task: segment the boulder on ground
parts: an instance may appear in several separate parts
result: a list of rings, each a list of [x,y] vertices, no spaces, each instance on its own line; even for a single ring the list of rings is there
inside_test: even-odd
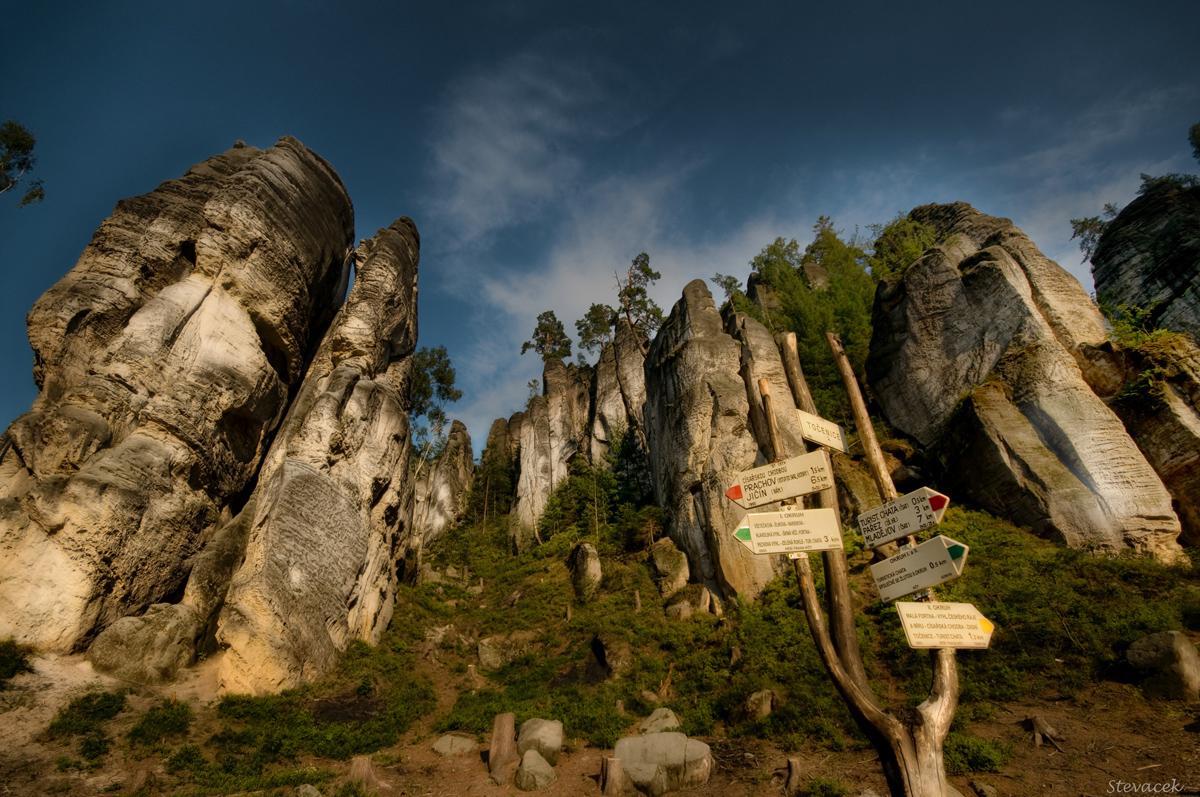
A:
[[[676,732],[665,732],[622,738],[616,743],[615,756],[620,759],[623,772],[638,790],[655,797],[672,791],[700,786],[708,782],[713,766],[713,759],[708,745]]]
[[[686,555],[680,550],[670,538],[664,537],[653,544],[650,549],[650,556],[657,579],[658,589],[664,598],[669,598],[685,587],[689,581],[690,573]]]
[[[1141,686],[1148,696],[1188,701],[1200,701],[1200,653],[1184,633],[1179,631],[1168,631],[1151,634],[1135,641],[1127,651],[1127,659],[1136,670],[1146,676]]]
[[[478,748],[478,744],[473,738],[459,734],[444,734],[433,744],[432,749],[442,756],[451,757],[474,753]]]
[[[591,600],[599,589],[603,576],[599,554],[595,546],[590,543],[579,543],[572,551],[568,560],[568,566],[571,572],[572,583],[577,599],[585,602]]]
[[[130,616],[119,619],[111,625],[98,637],[89,650],[88,658],[97,669],[125,680],[140,683],[152,683],[172,680],[179,670],[191,664],[195,655],[197,638],[202,630],[200,619],[191,607],[180,604],[154,604],[141,616]]]
[[[638,726],[638,733],[642,735],[680,730],[682,726],[678,717],[670,708],[661,707],[656,709],[644,720]]]
[[[517,751],[523,755],[530,750],[535,750],[551,765],[556,764],[563,745],[563,726],[561,721],[533,718],[522,723],[517,740]]]
[[[620,678],[630,673],[633,667],[633,652],[629,642],[606,633],[594,635],[590,645],[592,656],[588,666],[589,674],[595,681],[610,678]]]
[[[513,636],[494,635],[480,639],[477,645],[477,651],[481,667],[490,670],[498,669],[528,652],[529,646],[524,638]]]
[[[557,776],[552,766],[534,749],[529,749],[522,756],[520,764],[516,772],[515,785],[523,791],[534,791],[544,788],[554,782]]]
[[[743,709],[746,717],[754,722],[768,718],[778,703],[778,698],[774,690],[767,689],[753,692],[746,700]]]

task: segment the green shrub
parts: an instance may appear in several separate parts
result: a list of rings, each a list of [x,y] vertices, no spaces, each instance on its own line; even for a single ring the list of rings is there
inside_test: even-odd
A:
[[[156,706],[149,709],[129,731],[128,737],[131,742],[140,745],[155,745],[170,736],[179,736],[187,733],[192,719],[192,712],[188,705],[173,699],[166,699]]]
[[[60,710],[48,728],[47,734],[52,738],[58,738],[89,734],[100,730],[103,724],[115,717],[124,710],[126,703],[125,692],[96,692],[88,693],[71,701],[66,707]]]
[[[995,741],[987,740],[957,731],[951,731],[944,742],[944,762],[947,773],[958,775],[974,772],[998,772],[1011,756],[1011,751],[1007,746]]]
[[[839,781],[819,777],[810,780],[800,793],[805,797],[844,797],[850,793],[849,788],[844,785]]]
[[[0,692],[5,689],[9,680],[16,675],[20,673],[33,671],[30,661],[32,650],[28,647],[20,644],[9,638],[0,641]]]

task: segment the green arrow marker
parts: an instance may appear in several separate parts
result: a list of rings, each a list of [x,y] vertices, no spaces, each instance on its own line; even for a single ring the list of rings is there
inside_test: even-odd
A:
[[[751,542],[751,532],[749,527],[740,527],[735,532],[735,537],[740,540],[746,542]]]
[[[966,547],[960,544],[949,545],[947,549],[950,557],[955,560],[962,558],[966,551]]]

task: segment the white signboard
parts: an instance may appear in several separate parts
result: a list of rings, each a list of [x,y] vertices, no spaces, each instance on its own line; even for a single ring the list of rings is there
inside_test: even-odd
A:
[[[988,647],[995,626],[971,604],[961,603],[922,602],[900,602],[895,603],[909,646],[915,649],[959,648],[972,649],[984,649]]]
[[[858,524],[867,546],[872,548],[936,525],[941,522],[949,502],[948,497],[927,487],[922,487],[899,498],[862,513],[858,517]]]
[[[725,492],[726,497],[747,509],[823,490],[833,486],[832,468],[827,452],[821,450],[743,472],[736,483]]]
[[[774,554],[841,549],[843,545],[836,511],[831,508],[812,509],[787,509],[774,512],[749,513],[742,520],[732,536],[756,554]]]
[[[848,445],[842,428],[837,424],[815,415],[796,409],[801,422],[801,429],[803,437],[808,440],[844,453],[848,453]]]
[[[941,535],[939,535],[915,547],[906,548],[896,555],[871,566],[871,571],[883,601],[892,601],[910,594],[951,580],[961,575],[968,551],[968,546]]]

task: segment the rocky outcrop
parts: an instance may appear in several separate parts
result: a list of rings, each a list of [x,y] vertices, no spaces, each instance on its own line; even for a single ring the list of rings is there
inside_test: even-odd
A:
[[[1106,226],[1092,258],[1092,269],[1098,301],[1106,305],[1135,307],[1149,312],[1149,321],[1155,325],[1188,333],[1200,341],[1200,186],[1183,186],[1168,179],[1153,182]]]
[[[424,461],[419,457],[414,458],[414,502],[412,522],[412,541],[423,547],[440,536],[463,518],[474,472],[473,448],[466,426],[456,419],[452,424],[444,447],[439,455],[431,460]]]
[[[1094,390],[1114,409],[1171,494],[1182,525],[1181,541],[1190,545],[1200,545],[1200,350],[1186,335],[1175,335],[1161,339],[1145,349],[1125,348],[1112,343],[1082,347],[1086,362],[1084,372]]]
[[[983,215],[964,203],[918,207],[909,217],[935,227],[942,243],[930,249],[892,284],[882,283],[876,296],[868,374],[873,391],[891,424],[937,450],[951,492],[1073,546],[1112,551],[1134,550],[1175,562],[1182,553],[1176,541],[1180,527],[1166,489],[1115,415],[1089,387],[1080,368],[1082,345],[1099,345],[1107,338],[1102,318],[1077,281],[1045,256],[1008,220]]]
[[[235,509],[254,475],[313,349],[344,293],[346,256],[352,239],[353,216],[349,198],[331,167],[297,141],[286,137],[267,150],[240,146],[201,163],[146,195],[121,201],[96,232],[73,269],[40,298],[27,317],[39,394],[30,411],[14,421],[0,444],[0,633],[54,652],[80,648],[101,628],[177,593],[188,574],[188,562]]]
[[[740,376],[743,346],[724,330],[721,317],[703,280],[689,283],[652,343],[646,362],[646,428],[656,497],[668,516],[668,534],[688,557],[692,577],[725,594],[754,596],[775,574],[769,557],[756,557],[729,535],[743,512],[723,496],[740,471],[766,462],[747,420],[750,411],[746,385]],[[767,352],[758,351],[758,356],[769,361]]]
[[[355,253],[358,276],[346,302],[328,331],[265,461],[250,505],[244,558],[231,580],[218,623],[217,640],[225,649],[218,674],[222,691],[260,693],[294,687],[327,671],[352,638],[375,642],[390,620],[396,580],[396,555],[409,533],[403,522],[412,515],[406,479],[410,445],[404,386],[416,341],[418,235],[411,221],[402,218],[361,245]]]
[[[556,486],[567,480],[571,458],[581,453],[586,456],[588,443],[586,427],[589,416],[589,384],[587,371],[572,364],[564,365],[561,361],[553,360],[545,364],[543,376],[543,395],[532,398],[519,424],[519,472],[516,504],[514,508],[514,546],[522,550],[536,534],[536,528],[550,495]]]
[[[590,462],[603,467],[610,449],[620,441],[623,436],[633,435],[629,442],[639,445],[644,435],[644,407],[646,395],[644,372],[645,359],[639,338],[629,323],[623,319],[618,321],[614,340],[603,348],[593,372],[591,388],[591,439]]]

